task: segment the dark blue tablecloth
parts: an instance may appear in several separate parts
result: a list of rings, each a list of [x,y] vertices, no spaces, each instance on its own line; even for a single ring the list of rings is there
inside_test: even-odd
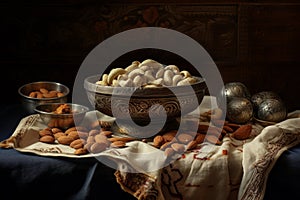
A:
[[[16,199],[20,197],[24,198],[55,199],[85,200],[86,199],[134,199],[133,196],[123,191],[115,179],[114,170],[106,166],[94,158],[87,158],[81,159],[67,158],[45,157],[31,154],[21,153],[13,149],[0,149],[0,175],[1,179],[0,194],[0,199]],[[269,200],[284,199],[300,199],[300,144],[290,149],[283,153],[276,163],[269,176],[265,195],[265,199]],[[26,116],[25,112],[20,105],[2,105],[0,115],[0,141],[7,139],[13,132],[21,119]]]
[[[0,199],[53,199],[68,199],[72,200],[99,199],[134,199],[133,196],[123,191],[116,181],[114,174],[115,170],[106,166],[94,158],[70,158],[44,157],[33,154],[21,153],[13,149],[0,149],[0,176],[1,180],[0,193]],[[2,105],[0,115],[0,139],[1,141],[11,136],[19,122],[26,115],[20,105]]]

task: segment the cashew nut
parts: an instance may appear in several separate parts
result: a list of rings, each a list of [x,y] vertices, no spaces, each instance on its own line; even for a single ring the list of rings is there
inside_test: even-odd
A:
[[[182,74],[184,78],[191,77],[191,75],[188,71],[184,70],[179,73]]]
[[[140,62],[139,67],[146,65],[155,70],[157,70],[164,67],[163,66],[161,63],[160,63],[154,60],[150,59],[148,59],[144,60],[141,64]]]
[[[134,86],[133,83],[134,82],[130,79],[126,79],[128,80],[121,80],[119,81],[119,85],[122,87],[130,87]]]
[[[179,74],[177,74],[173,76],[172,81],[172,85],[174,86],[178,85],[176,84],[183,79],[183,76]]]
[[[167,86],[171,86],[172,84],[172,78],[174,74],[172,70],[167,70],[164,72],[163,81],[164,79],[164,84]]]
[[[127,71],[128,71],[128,72],[138,68],[138,65],[140,64],[134,63],[133,63],[124,69]]]
[[[119,75],[127,73],[126,72],[126,70],[122,68],[115,68],[111,70],[111,71],[108,75],[107,81],[108,85],[111,85],[112,84],[114,79]]]
[[[180,72],[179,68],[175,65],[169,65],[165,67],[165,70],[168,70],[169,69],[173,71],[175,75],[176,74]]]
[[[133,77],[136,77],[138,75],[144,74],[144,71],[138,68],[137,69],[133,69],[135,70],[129,72],[128,74],[128,78],[133,79],[135,78]]]
[[[164,74],[165,71],[164,68],[159,69],[156,73],[155,78],[162,78]]]

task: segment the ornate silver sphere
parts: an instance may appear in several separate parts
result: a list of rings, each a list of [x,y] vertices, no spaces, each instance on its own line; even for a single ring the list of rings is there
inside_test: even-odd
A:
[[[226,116],[228,120],[235,123],[242,124],[247,122],[252,119],[253,113],[253,106],[251,102],[248,98],[242,97],[232,97],[227,103],[227,111]]]
[[[270,98],[272,99],[266,99],[259,104],[257,110],[257,118],[265,121],[274,122],[279,122],[285,119],[287,115],[287,110],[285,105],[283,101],[279,99],[274,99]]]
[[[230,98],[237,97],[242,97],[250,99],[251,97],[250,93],[248,89],[243,83],[239,82],[230,82],[224,85],[224,94],[229,102]]]
[[[269,99],[276,99],[281,100],[280,96],[276,93],[272,91],[263,91],[252,95],[251,100],[253,104],[254,108],[254,109],[258,109],[258,107],[264,100]]]

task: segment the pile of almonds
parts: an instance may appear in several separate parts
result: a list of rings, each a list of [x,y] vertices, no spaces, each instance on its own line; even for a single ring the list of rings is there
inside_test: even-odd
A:
[[[109,148],[118,148],[126,146],[126,142],[132,140],[132,138],[122,138],[112,137],[113,132],[109,130],[102,128],[98,127],[89,128],[81,126],[74,126],[64,131],[58,128],[53,128],[47,127],[39,131],[40,138],[40,142],[51,144],[60,144],[67,145],[75,149],[74,154],[77,155],[81,155],[89,153],[89,152],[94,153],[99,153]]]
[[[176,130],[172,130],[155,136],[153,140],[153,146],[160,149],[164,151],[166,156],[171,156],[175,154],[181,154],[185,152],[185,151],[189,151],[197,148],[198,144],[200,144],[204,142],[208,142],[212,144],[218,145],[222,145],[222,140],[225,135],[228,134],[235,139],[240,140],[244,140],[249,138],[251,133],[252,128],[251,124],[240,125],[227,122],[223,122],[224,126],[220,126],[214,125],[204,122],[199,122],[197,132],[188,132],[188,131],[180,133]],[[220,125],[221,123],[219,120],[218,122]]]
[[[181,132],[175,129],[166,131],[157,135],[152,138],[149,138],[142,140],[163,151],[167,157],[176,154],[180,154],[197,148],[198,145],[204,142],[208,142],[215,145],[221,145],[225,134],[237,140],[245,140],[250,137],[252,129],[252,124],[245,124],[241,125],[225,121],[216,116],[220,116],[221,110],[214,110],[204,113],[208,120],[204,122],[196,118],[191,119],[190,123],[195,123],[197,130],[196,132],[187,131]],[[39,131],[40,141],[43,142],[53,144],[57,143],[67,145],[75,149],[74,154],[77,155],[81,155],[89,153],[99,153],[109,148],[118,148],[125,147],[127,142],[136,140],[136,138],[128,137],[114,137],[110,127],[101,127],[98,123],[90,128],[79,126],[72,127],[64,131],[58,128],[52,128],[48,127]]]

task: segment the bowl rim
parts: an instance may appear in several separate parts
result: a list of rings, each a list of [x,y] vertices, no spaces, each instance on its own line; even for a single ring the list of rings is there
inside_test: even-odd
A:
[[[90,111],[89,107],[87,107],[87,106],[75,103],[45,103],[35,106],[34,111],[39,114],[44,114],[50,116],[70,116],[83,114],[88,112],[89,111]],[[52,112],[48,112],[38,109],[39,107],[46,106],[57,105],[61,105],[63,104],[78,106],[84,109],[84,110],[78,112],[72,113],[65,113],[61,114],[53,113],[53,110]]]
[[[111,95],[115,90],[117,95],[128,96],[128,94],[132,94],[132,92],[137,91],[143,92],[143,94],[151,96],[166,96],[170,96],[170,92],[168,92],[170,88],[174,92],[180,91],[180,94],[184,95],[188,93],[185,89],[190,87],[197,88],[197,90],[206,90],[207,88],[205,78],[198,76],[192,76],[197,79],[198,79],[198,81],[189,85],[175,86],[150,87],[125,87],[105,86],[97,84],[96,83],[96,82],[102,75],[103,74],[95,74],[97,75],[92,75],[85,78],[84,81],[84,87],[86,91],[94,92],[98,93],[101,89],[101,93],[104,94]],[[91,80],[96,81],[94,82],[91,81]],[[157,93],[161,94],[157,95]],[[142,96],[137,96],[140,97]]]
[[[36,82],[32,82],[24,84],[18,88],[18,94],[27,99],[36,100],[51,100],[60,99],[66,97],[68,94],[69,96],[70,91],[69,87],[64,84],[58,82],[52,81],[34,81]],[[40,83],[51,84],[62,86],[66,89],[66,92],[64,92],[64,95],[59,97],[47,98],[38,98],[30,97],[21,92],[22,89],[27,86],[33,84],[42,84]]]

